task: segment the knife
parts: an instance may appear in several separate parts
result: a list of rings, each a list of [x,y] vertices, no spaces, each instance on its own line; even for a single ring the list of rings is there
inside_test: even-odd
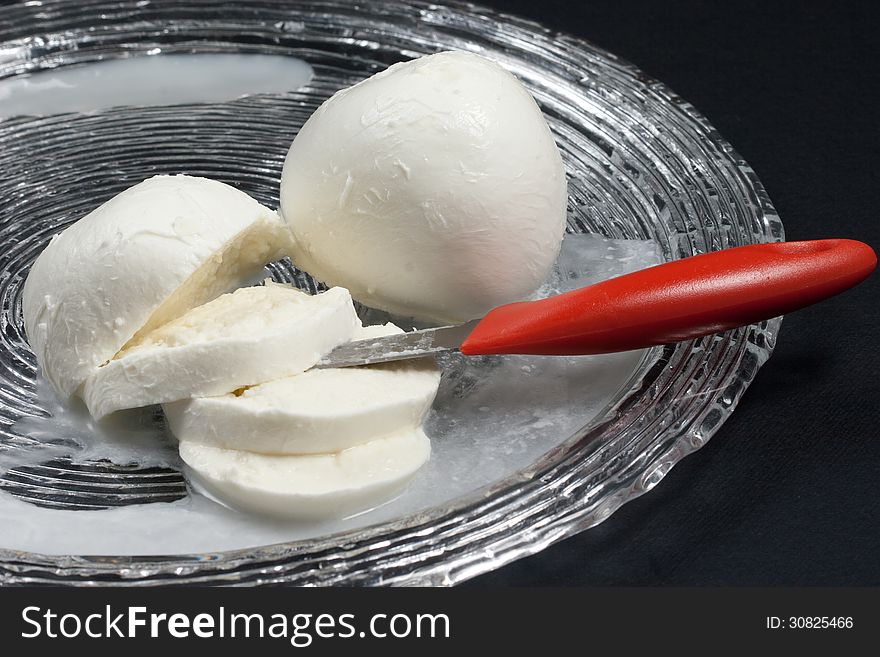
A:
[[[585,355],[619,352],[684,341],[758,322],[802,308],[837,294],[864,280],[876,267],[877,257],[869,245],[844,238],[749,245],[698,255],[655,266],[541,300],[512,303],[491,309],[484,317],[461,324],[351,342],[335,348],[315,366],[321,369],[364,365],[429,356],[456,350],[468,356],[502,354],[560,355]]]

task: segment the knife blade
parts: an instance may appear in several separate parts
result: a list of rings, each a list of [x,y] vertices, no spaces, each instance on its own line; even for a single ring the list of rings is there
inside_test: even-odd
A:
[[[350,342],[339,346],[324,356],[314,367],[321,369],[326,368],[340,368],[381,363],[391,361],[421,358],[459,349],[461,344],[481,320],[473,320],[464,324],[419,330]]]

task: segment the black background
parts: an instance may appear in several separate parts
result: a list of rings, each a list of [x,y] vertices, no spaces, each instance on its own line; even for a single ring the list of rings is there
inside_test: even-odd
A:
[[[762,369],[735,412],[707,446],[678,464],[655,490],[624,507],[600,526],[472,581],[476,585],[880,585],[880,442],[877,437],[880,364],[877,343],[879,273],[838,298],[785,317],[775,354]],[[483,2],[492,7],[538,20],[548,27],[580,36],[634,63],[697,107],[758,173],[782,219],[789,240],[835,237],[859,238],[880,251],[880,124],[877,112],[880,46],[880,14],[877,2],[737,2],[589,0],[584,2]]]
[[[877,347],[879,273],[870,280],[842,296],[785,318],[775,355],[761,371],[732,416],[706,447],[682,461],[653,492],[627,505],[600,526],[472,581],[470,585],[880,585],[880,442],[877,437],[880,360]],[[876,2],[718,1],[680,0],[486,1],[482,4],[537,20],[551,28],[580,36],[632,62],[694,104],[757,171],[784,222],[788,240],[852,236],[880,249],[878,225],[880,130],[876,109],[880,79],[880,13]]]

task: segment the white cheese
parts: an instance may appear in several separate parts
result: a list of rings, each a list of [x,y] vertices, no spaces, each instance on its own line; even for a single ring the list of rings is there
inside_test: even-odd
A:
[[[217,298],[142,336],[88,378],[83,386],[83,397],[91,413],[98,418],[117,410],[173,401],[191,397],[223,394],[244,386],[253,385],[305,371],[337,345],[348,341],[361,325],[355,313],[350,296],[345,289],[334,288],[313,297],[287,285],[268,283],[264,286],[243,288]]]
[[[411,433],[419,428],[436,394],[440,380],[440,371],[432,359],[418,359],[365,367],[315,369],[220,396],[194,398],[163,405],[169,428],[179,440],[267,454],[298,454],[334,452],[403,431]],[[353,336],[355,340],[403,332],[393,325],[364,328]]]
[[[290,252],[290,232],[276,213],[235,188],[213,180],[182,176],[155,176],[124,191],[55,236],[34,263],[24,286],[22,305],[26,333],[42,372],[62,397],[70,397],[96,368],[114,357],[132,339],[236,287],[256,274],[264,264]]]
[[[284,164],[281,186],[281,211],[295,236],[294,263],[325,283],[347,287],[357,301],[404,316],[454,323],[480,316],[493,307],[528,297],[546,279],[557,256],[565,228],[567,196],[565,174],[559,150],[535,100],[513,75],[487,59],[466,52],[443,52],[398,64],[330,97],[309,119],[293,141]]]
[[[430,440],[419,430],[414,432],[397,434],[352,447],[337,453],[291,456],[263,455],[244,451],[224,449],[186,441],[180,443],[180,455],[196,482],[219,499],[238,509],[282,517],[312,520],[330,517],[341,517],[376,506],[399,493],[430,456]]]

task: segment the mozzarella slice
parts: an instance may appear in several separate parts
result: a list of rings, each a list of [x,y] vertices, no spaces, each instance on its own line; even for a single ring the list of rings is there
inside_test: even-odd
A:
[[[432,359],[421,359],[365,367],[315,369],[220,396],[189,399],[163,405],[169,428],[179,440],[197,442],[217,447],[269,454],[301,454],[335,452],[401,431],[414,432],[419,428],[436,394],[440,381],[440,371]],[[403,332],[393,325],[362,328],[352,339],[362,339]]]
[[[97,367],[114,357],[127,343],[189,310],[239,286],[243,280],[252,279],[264,264],[291,252],[291,234],[276,213],[237,189],[216,181],[183,175],[153,177],[127,189],[57,235],[35,261],[24,285],[22,305],[26,333],[44,375],[64,398],[71,396]]]
[[[418,430],[385,437],[337,453],[293,456],[263,455],[244,451],[224,449],[187,441],[180,442],[180,456],[191,470],[190,476],[211,494],[232,506],[242,510],[288,518],[311,519],[346,516],[375,506],[398,494],[430,456],[430,440]]]
[[[86,380],[82,395],[91,413],[98,418],[120,409],[133,408],[192,397],[222,394],[235,389],[291,375],[308,369],[335,346],[348,341],[360,326],[348,291],[338,287],[313,297],[287,285],[269,283],[259,287],[242,288],[196,308],[147,334],[126,348]]]

